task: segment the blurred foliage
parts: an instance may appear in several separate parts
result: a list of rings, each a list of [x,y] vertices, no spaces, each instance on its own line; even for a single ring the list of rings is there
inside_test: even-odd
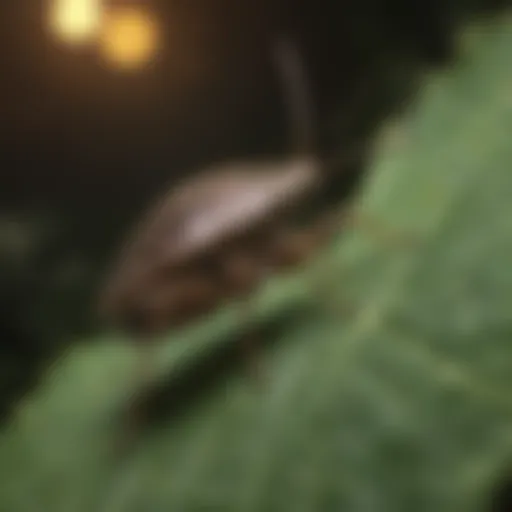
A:
[[[154,394],[148,398],[149,421],[140,440],[120,465],[111,452],[122,431],[122,410],[133,392],[131,371],[137,352],[126,341],[112,336],[76,344],[48,371],[41,386],[22,401],[0,437],[0,508],[10,512],[175,511],[408,511],[465,512],[489,510],[495,487],[505,481],[512,454],[512,271],[511,133],[512,125],[512,19],[506,15],[500,20],[473,25],[461,35],[456,66],[425,81],[420,97],[400,120],[386,126],[359,201],[362,210],[395,228],[414,235],[419,242],[408,250],[376,244],[363,230],[344,234],[316,263],[296,275],[273,280],[255,299],[254,321],[266,343],[262,355],[266,382],[258,388],[248,379],[236,347],[241,337],[235,305],[187,331],[172,334],[161,344]],[[334,283],[330,300],[313,292],[321,271]],[[337,308],[347,300],[355,311],[343,316]]]

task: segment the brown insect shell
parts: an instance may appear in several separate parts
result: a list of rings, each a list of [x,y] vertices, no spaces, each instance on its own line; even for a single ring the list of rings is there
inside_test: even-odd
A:
[[[223,257],[224,248],[229,252],[230,242],[284,215],[306,196],[313,192],[320,181],[318,161],[314,157],[305,156],[283,161],[233,163],[218,170],[213,169],[178,187],[153,208],[136,230],[122,254],[120,263],[108,283],[102,303],[103,312],[109,317],[118,319],[135,314],[166,317],[167,323],[178,324],[200,312],[210,309],[220,300],[219,292],[208,273],[206,262]]]

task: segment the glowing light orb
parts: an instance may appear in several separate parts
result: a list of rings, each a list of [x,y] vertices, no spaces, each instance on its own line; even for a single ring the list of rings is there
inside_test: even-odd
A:
[[[81,44],[93,40],[99,32],[101,24],[102,12],[101,0],[52,0],[49,15],[49,23],[52,33],[67,43],[76,44]]]
[[[155,18],[149,11],[137,6],[126,6],[109,9],[105,16],[99,43],[100,51],[106,61],[120,69],[131,69],[138,68],[151,62],[155,56],[160,46],[160,31]]]

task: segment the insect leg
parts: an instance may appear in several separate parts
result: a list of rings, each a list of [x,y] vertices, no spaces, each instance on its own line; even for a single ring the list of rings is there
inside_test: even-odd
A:
[[[145,423],[147,419],[146,407],[146,395],[154,373],[157,352],[157,348],[150,337],[145,337],[137,340],[138,342],[136,346],[137,351],[135,365],[133,369],[133,383],[130,390],[132,394],[130,398],[122,431],[119,436],[116,443],[115,449],[118,456],[122,456],[130,450],[141,434]]]
[[[306,264],[317,256],[325,249],[340,227],[334,220],[331,215],[325,215],[318,218],[311,224],[300,227],[283,227],[275,237],[273,243],[269,245],[269,251],[268,256],[274,268],[280,270],[290,270],[302,264]],[[345,303],[340,308],[339,301],[332,300],[340,279],[333,279],[332,272],[333,265],[321,265],[319,270],[314,272],[310,280],[311,291],[326,305],[329,310],[333,310],[333,304],[336,304],[335,314],[344,313],[354,310]]]
[[[357,230],[369,236],[372,240],[381,245],[392,248],[402,248],[407,249],[415,247],[419,243],[418,237],[410,233],[389,225],[388,223],[370,214],[364,212],[353,205],[346,205],[342,207],[334,210],[326,215],[331,230],[335,229],[336,225],[338,230],[343,229]]]
[[[231,297],[238,300],[240,324],[242,325],[242,347],[244,358],[247,363],[249,375],[256,383],[261,384],[263,377],[263,371],[261,353],[261,340],[258,335],[257,330],[251,323],[254,309],[254,293],[259,285],[264,279],[266,275],[266,265],[260,261],[254,247],[249,247],[242,250],[233,250],[224,256],[223,260],[221,281],[224,288]]]
[[[319,245],[326,244],[337,235],[349,230],[358,230],[369,236],[375,242],[388,248],[409,249],[414,248],[419,242],[418,238],[411,234],[389,226],[387,223],[361,211],[349,203],[341,207],[332,209],[317,218],[310,229],[317,234]],[[351,302],[335,293],[343,277],[337,275],[334,279],[332,274],[333,270],[339,269],[339,265],[332,264],[320,265],[319,272],[315,274],[312,285],[333,314],[344,316],[353,314],[358,308]]]

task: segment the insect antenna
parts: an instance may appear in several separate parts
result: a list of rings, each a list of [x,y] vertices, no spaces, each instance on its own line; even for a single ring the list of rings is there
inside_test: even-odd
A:
[[[304,62],[298,47],[289,36],[283,35],[277,38],[274,44],[273,55],[274,64],[277,69],[277,74],[281,84],[291,138],[291,151],[293,155],[311,156],[317,151],[314,133],[313,111],[312,107],[310,86],[306,75]]]

